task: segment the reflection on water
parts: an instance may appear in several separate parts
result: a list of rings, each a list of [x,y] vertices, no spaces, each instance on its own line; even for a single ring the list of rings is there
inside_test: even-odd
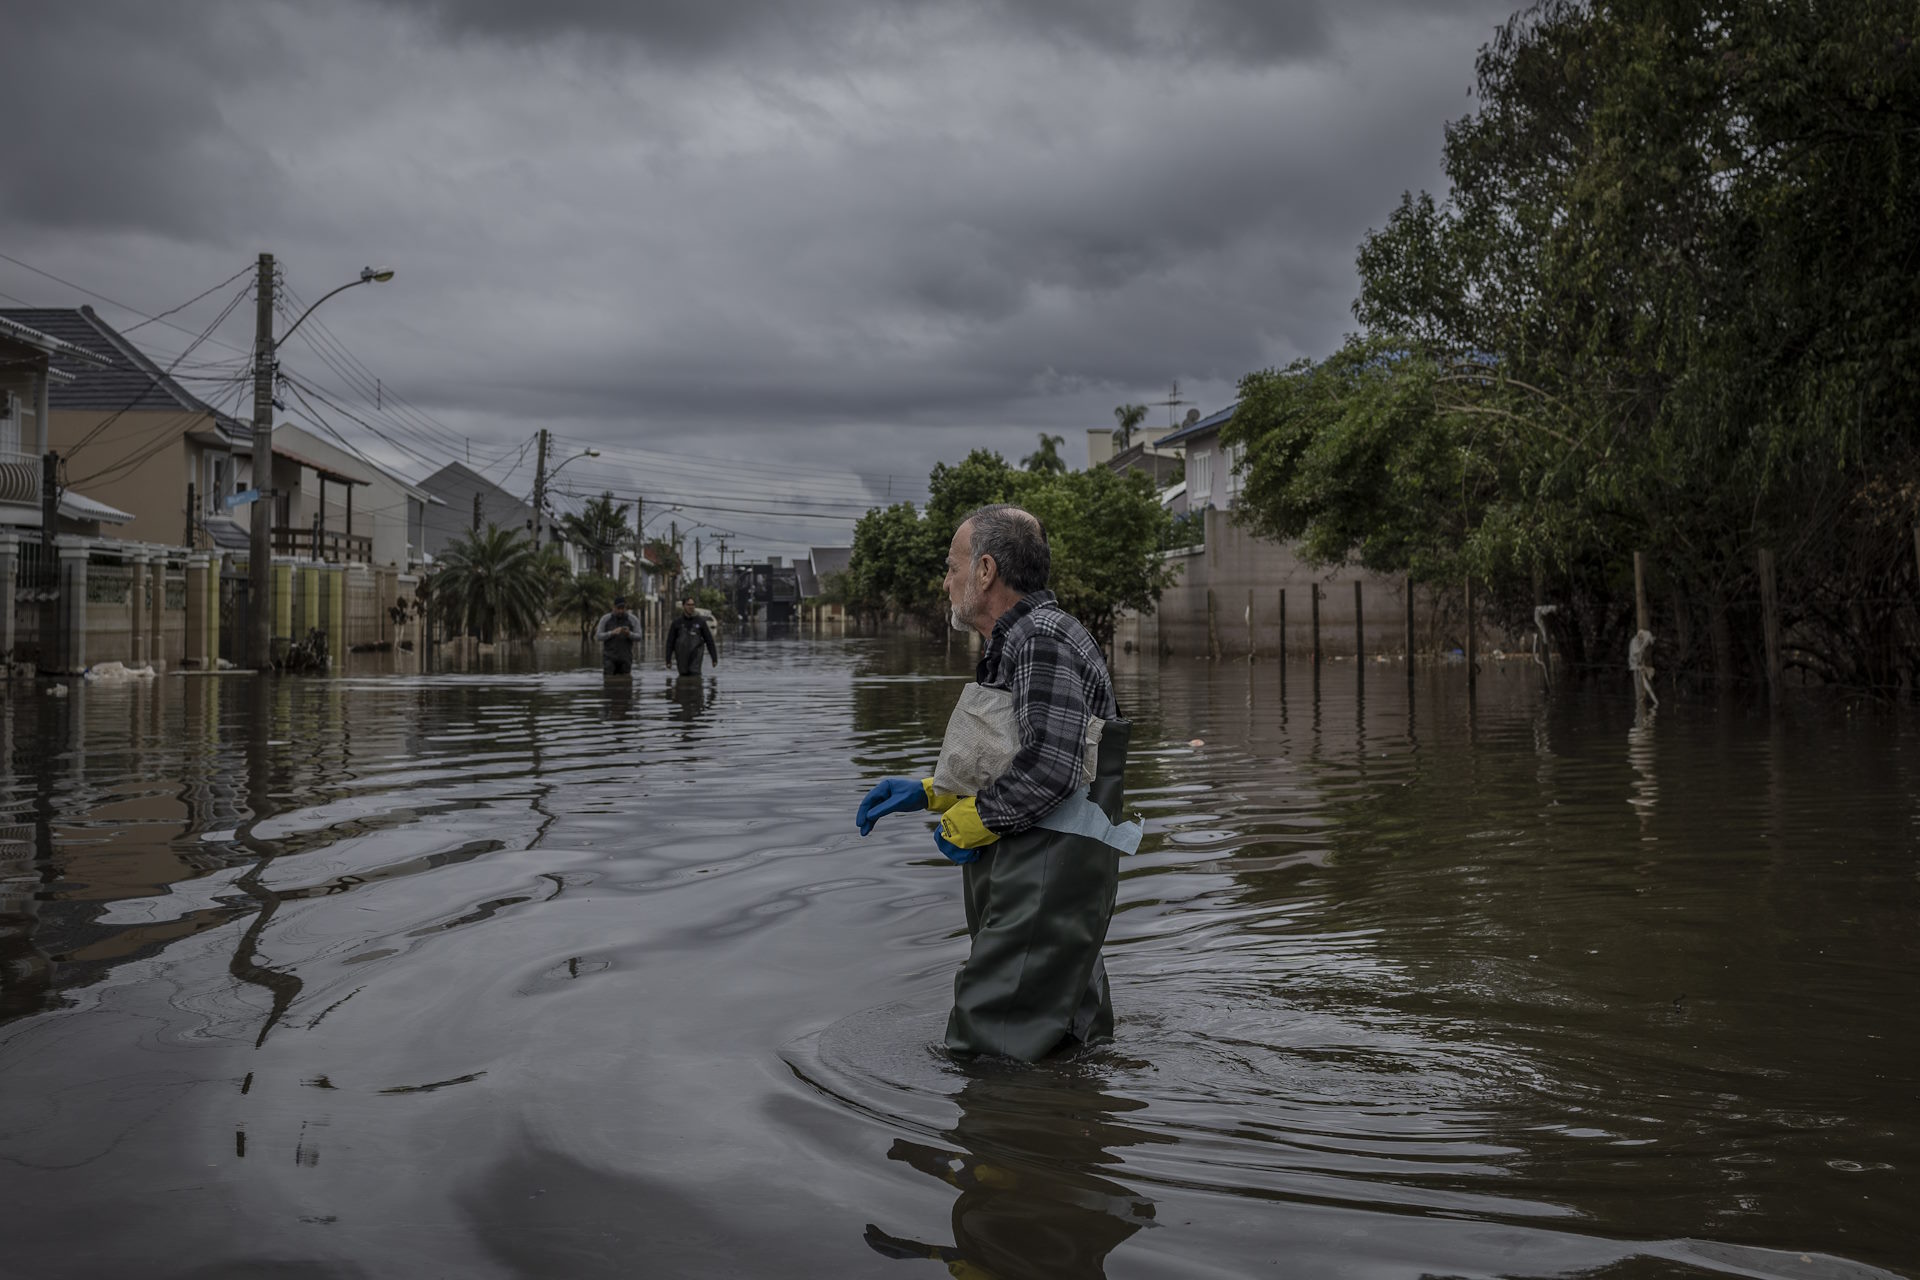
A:
[[[1102,1092],[1097,1078],[1052,1066],[1024,1070],[990,1063],[972,1065],[956,1099],[960,1119],[935,1145],[898,1137],[886,1156],[957,1190],[952,1212],[952,1244],[930,1244],[894,1236],[869,1223],[864,1238],[875,1251],[890,1258],[938,1260],[956,1273],[1004,1277],[1057,1277],[1064,1280],[1103,1276],[1107,1254],[1155,1218],[1152,1201],[1097,1172],[1119,1162],[1119,1149],[1141,1143],[1175,1141],[1126,1126],[1122,1117],[1147,1105]]]
[[[706,679],[603,679],[592,653],[490,654],[470,673],[293,680],[197,676],[55,696],[10,689],[0,731],[0,1201],[9,1207],[8,1266],[26,1275],[902,1275],[944,1264],[954,1275],[1920,1275],[1904,1188],[1920,1149],[1913,1109],[1917,738],[1905,719],[1841,709],[1669,705],[1639,716],[1619,690],[1571,685],[1546,698],[1531,667],[1404,672],[1393,665],[1176,664],[1115,672],[1136,735],[1128,791],[1149,837],[1127,863],[1107,954],[1120,1026],[1115,1044],[1038,1069],[952,1062],[939,1048],[953,972],[966,948],[957,877],[910,817],[858,838],[850,811],[875,776],[926,769],[969,665],[937,647],[793,641],[739,644]]]

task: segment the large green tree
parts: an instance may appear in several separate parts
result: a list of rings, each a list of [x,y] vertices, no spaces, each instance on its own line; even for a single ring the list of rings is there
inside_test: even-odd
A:
[[[1910,529],[1920,502],[1920,276],[1910,260],[1920,237],[1920,65],[1911,6],[1871,0],[1654,0],[1629,5],[1548,0],[1513,17],[1478,58],[1475,112],[1447,130],[1445,199],[1410,194],[1360,249],[1362,339],[1321,365],[1251,375],[1228,437],[1248,445],[1248,515],[1264,530],[1301,537],[1313,554],[1434,576],[1483,575],[1508,622],[1522,621],[1538,587],[1564,606],[1572,643],[1616,662],[1632,624],[1632,552],[1649,554],[1664,665],[1704,665],[1725,676],[1756,669],[1755,551],[1776,550],[1795,661],[1831,678],[1877,685],[1920,674],[1920,638],[1891,601],[1915,598]]]
[[[1125,608],[1150,613],[1175,573],[1158,554],[1171,523],[1145,474],[1117,475],[1103,468],[1080,473],[1018,470],[997,453],[978,449],[957,464],[937,464],[929,478],[929,500],[923,514],[904,504],[872,511],[858,523],[846,582],[850,604],[870,614],[890,611],[916,618],[932,629],[945,625],[947,602],[942,591],[946,555],[954,531],[967,514],[980,507],[1003,502],[1023,506],[1041,519],[1049,534],[1052,588],[1062,603],[1103,645],[1110,644],[1116,615]]]

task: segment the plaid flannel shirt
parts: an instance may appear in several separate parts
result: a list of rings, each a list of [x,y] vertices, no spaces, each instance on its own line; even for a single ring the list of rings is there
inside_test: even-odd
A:
[[[1060,608],[1052,591],[1030,593],[996,622],[976,675],[980,685],[1011,690],[1021,746],[1007,772],[980,792],[976,806],[984,826],[1000,836],[1026,830],[1082,786],[1088,718],[1117,719],[1119,714],[1104,660],[1095,642],[1080,623]]]

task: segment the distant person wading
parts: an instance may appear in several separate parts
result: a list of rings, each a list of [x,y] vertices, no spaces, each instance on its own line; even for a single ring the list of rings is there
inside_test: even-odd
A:
[[[697,614],[695,599],[688,597],[682,601],[682,615],[674,619],[665,637],[666,664],[676,666],[681,677],[698,677],[702,671],[702,649],[718,665],[717,649],[708,623]]]

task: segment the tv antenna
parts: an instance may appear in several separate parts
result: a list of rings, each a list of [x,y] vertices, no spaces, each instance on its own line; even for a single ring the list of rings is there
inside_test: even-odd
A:
[[[1171,384],[1169,395],[1165,400],[1148,402],[1153,405],[1167,407],[1169,412],[1169,429],[1174,428],[1174,409],[1178,406],[1193,404],[1193,402],[1180,398],[1178,382],[1176,378]]]

